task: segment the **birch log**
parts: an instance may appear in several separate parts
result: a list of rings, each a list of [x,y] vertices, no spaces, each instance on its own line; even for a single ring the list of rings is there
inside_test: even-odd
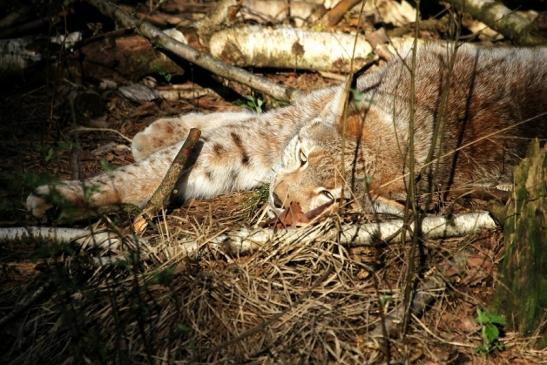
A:
[[[274,28],[258,26],[244,26],[236,28],[225,29],[212,35],[209,44],[211,54],[223,60],[239,66],[267,67],[337,72],[350,72],[350,67],[352,56],[354,57],[353,64],[354,71],[360,68],[366,63],[373,59],[372,47],[364,37],[359,35],[355,44],[356,35],[342,33],[314,32],[288,27],[282,27]],[[353,51],[355,45],[355,54]]]
[[[0,242],[6,242],[28,240],[41,240],[61,244],[76,243],[83,248],[91,246],[105,248],[118,248],[122,241],[121,237],[113,232],[87,229],[66,228],[58,227],[14,227],[10,228],[0,228]]]
[[[388,240],[395,242],[402,240],[403,220],[393,220],[379,223],[371,223],[359,225],[345,225],[340,228],[330,222],[326,221],[320,225],[303,228],[290,229],[278,231],[271,229],[242,229],[226,233],[202,244],[193,241],[182,244],[178,253],[184,256],[191,256],[197,253],[201,246],[209,244],[229,253],[247,254],[274,242],[282,241],[302,245],[318,240],[324,241],[333,240],[347,246],[356,246],[369,244],[375,240]],[[450,218],[440,217],[427,217],[423,220],[422,229],[425,238],[436,239],[463,236],[484,229],[496,229],[496,223],[487,212],[477,212],[458,215]],[[408,238],[409,233],[404,231]]]
[[[314,241],[336,241],[345,246],[356,246],[369,244],[376,240],[387,240],[391,242],[396,242],[402,239],[403,223],[402,219],[378,223],[371,223],[359,225],[344,225],[340,229],[330,221],[326,221],[319,225],[309,227],[283,230],[265,229],[249,229],[245,228],[220,235],[204,243],[199,243],[193,240],[188,240],[180,245],[168,247],[170,254],[184,257],[196,255],[201,247],[208,245],[230,254],[248,254],[260,248],[280,241],[302,245],[309,244]],[[85,229],[34,227],[17,227],[15,228],[0,228],[0,242],[23,240],[34,240],[39,239],[61,243],[75,242],[84,247],[90,245],[106,248],[113,247],[118,248],[122,238],[111,232],[97,232]],[[422,229],[425,238],[432,239],[448,238],[467,235],[483,229],[496,229],[496,224],[487,212],[478,212],[458,215],[450,218],[440,217],[428,217],[423,220]]]

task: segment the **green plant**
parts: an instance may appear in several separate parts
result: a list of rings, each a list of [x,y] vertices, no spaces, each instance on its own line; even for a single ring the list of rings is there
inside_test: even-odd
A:
[[[235,102],[236,104],[248,109],[254,111],[258,113],[262,113],[263,111],[264,101],[262,98],[251,95],[249,96],[244,96],[244,100],[239,100]]]
[[[477,352],[487,354],[497,350],[503,350],[504,346],[499,340],[503,332],[503,328],[506,324],[505,318],[501,315],[491,312],[480,310],[482,309],[477,309],[476,321],[481,327],[481,335],[483,342],[477,349]]]
[[[255,215],[260,208],[264,206],[267,202],[269,197],[269,185],[266,184],[261,186],[253,192],[247,199],[243,205],[243,209],[246,213],[246,220],[252,220]]]
[[[111,172],[113,169],[114,171],[114,166],[111,165],[107,160],[103,159],[101,159],[100,162],[100,164],[102,171],[107,172]]]
[[[163,65],[159,64],[152,64],[151,67],[152,71],[159,76],[164,79],[167,83],[171,82],[173,76],[169,71],[165,69]]]

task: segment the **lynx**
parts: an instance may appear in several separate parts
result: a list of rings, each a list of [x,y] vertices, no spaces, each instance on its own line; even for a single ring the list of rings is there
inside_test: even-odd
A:
[[[94,207],[122,203],[129,203],[142,206],[156,189],[191,127],[201,128],[203,146],[195,163],[184,177],[184,198],[207,198],[231,191],[251,189],[265,183],[270,183],[270,204],[273,210],[281,211],[292,202],[298,203],[305,212],[348,198],[368,199],[370,206],[390,212],[400,210],[398,202],[406,197],[405,182],[408,177],[409,136],[413,133],[416,177],[424,191],[444,191],[496,185],[511,181],[512,167],[522,155],[531,137],[547,137],[547,48],[528,49],[459,47],[455,53],[440,45],[427,45],[417,48],[414,87],[411,81],[411,54],[406,51],[406,57],[395,57],[378,71],[359,77],[344,118],[339,118],[338,106],[346,94],[342,85],[313,91],[292,105],[261,114],[241,112],[184,115],[180,117],[159,119],[134,137],[131,148],[136,163],[81,181],[66,181],[53,185],[40,186],[27,198],[26,207],[36,216],[42,216],[51,206],[47,196],[54,190],[72,203]],[[414,130],[409,131],[409,122],[413,113]],[[414,104],[409,103],[415,89]]]

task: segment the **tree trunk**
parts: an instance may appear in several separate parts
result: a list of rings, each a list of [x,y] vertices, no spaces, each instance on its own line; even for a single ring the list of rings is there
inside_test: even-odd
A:
[[[538,334],[542,337],[538,340],[542,346],[547,345],[547,333],[545,325],[547,302],[547,159],[547,145],[542,148],[536,139],[532,144],[528,156],[516,167],[514,175],[515,183],[512,201],[504,225],[504,236],[506,251],[501,270],[502,275],[501,284],[498,288],[496,304],[499,312],[505,313],[508,323],[525,335]]]

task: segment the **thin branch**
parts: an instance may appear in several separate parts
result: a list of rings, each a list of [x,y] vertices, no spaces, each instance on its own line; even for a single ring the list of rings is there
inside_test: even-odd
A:
[[[176,40],[166,34],[159,29],[147,22],[138,20],[128,14],[115,4],[105,0],[85,0],[90,4],[95,7],[106,16],[114,19],[121,23],[123,27],[131,27],[137,29],[140,34],[148,39],[154,44],[173,53],[182,58],[224,78],[238,82],[279,100],[290,101],[295,99],[299,93],[296,89],[283,87],[265,78],[255,75],[244,70],[224,63],[183,43]]]
[[[181,194],[175,189],[185,170],[189,167],[190,157],[199,140],[201,133],[199,129],[191,128],[187,138],[177,154],[159,186],[157,188],[147,203],[142,212],[135,220],[133,226],[137,233],[142,233],[147,226],[146,222],[154,216],[167,204],[172,194],[179,195]]]
[[[88,132],[108,132],[116,134],[127,142],[132,143],[132,140],[117,130],[108,128],[102,128],[82,127],[77,127],[70,130],[71,133]]]
[[[352,9],[355,6],[363,0],[342,0],[322,17],[321,22],[323,24],[331,27],[337,25],[348,11]]]

